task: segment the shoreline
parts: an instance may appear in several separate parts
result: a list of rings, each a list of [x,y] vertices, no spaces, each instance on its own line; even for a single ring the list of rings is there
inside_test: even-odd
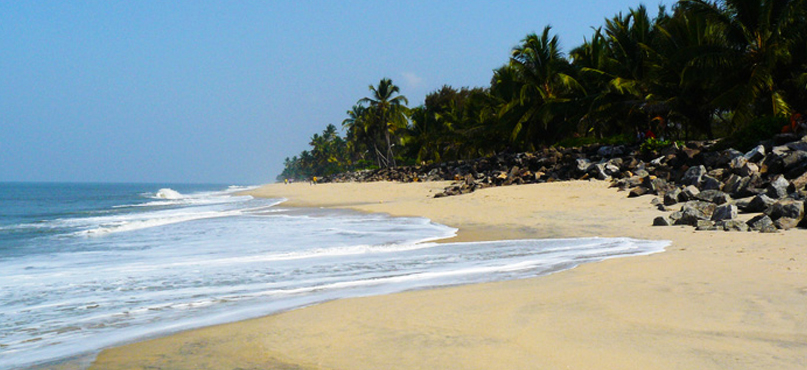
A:
[[[649,204],[651,197],[630,198],[601,182],[576,181],[485,189],[461,196],[433,199],[434,191],[441,191],[445,183],[281,184],[268,185],[249,192],[255,196],[288,198],[284,206],[341,208],[401,216],[419,216],[460,230],[446,242],[538,238],[601,236],[673,241],[667,252],[632,258],[612,259],[537,278],[405,292],[389,295],[339,300],[251,320],[199,329],[105,350],[97,357],[92,368],[193,368],[201,363],[214,368],[253,366],[278,369],[447,368],[511,369],[516,368],[642,369],[713,368],[794,368],[807,362],[807,285],[805,229],[772,234],[695,231],[688,227],[651,227],[653,217],[662,214]]]

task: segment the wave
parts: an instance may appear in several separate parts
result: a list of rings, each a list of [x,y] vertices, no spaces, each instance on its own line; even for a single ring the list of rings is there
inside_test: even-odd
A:
[[[184,197],[185,196],[180,193],[170,188],[163,188],[158,191],[158,192],[154,194],[153,198],[158,199],[167,199],[172,200],[183,199]]]
[[[206,212],[184,213],[169,215],[162,217],[144,218],[140,219],[120,220],[111,221],[107,223],[103,223],[98,227],[77,232],[78,235],[97,235],[138,230],[143,229],[190,221],[204,219],[235,216],[242,214],[241,211],[236,210],[234,211],[228,211],[220,212],[214,211]]]

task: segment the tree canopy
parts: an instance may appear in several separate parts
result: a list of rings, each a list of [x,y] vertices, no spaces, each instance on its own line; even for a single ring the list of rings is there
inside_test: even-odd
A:
[[[739,132],[762,132],[754,127],[807,111],[807,0],[680,0],[669,10],[661,6],[654,13],[642,5],[604,20],[583,43],[564,54],[558,38],[547,25],[541,32],[528,34],[513,48],[506,64],[493,71],[489,86],[475,88],[443,86],[427,95],[423,103],[413,108],[391,80],[383,77],[376,85],[370,85],[370,94],[358,100],[342,123],[343,139],[333,124],[311,138],[311,149],[286,159],[284,172],[277,179],[321,176],[348,170],[473,158],[508,151],[532,151],[544,146],[613,140],[631,141],[641,132],[652,131],[666,139],[688,139],[726,137]]]

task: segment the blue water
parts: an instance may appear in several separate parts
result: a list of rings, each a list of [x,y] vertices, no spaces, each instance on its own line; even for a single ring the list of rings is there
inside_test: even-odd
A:
[[[607,258],[661,252],[667,242],[604,238],[506,241],[477,243],[434,243],[439,239],[451,237],[457,230],[422,218],[399,218],[320,209],[286,209],[280,199],[259,199],[238,194],[248,188],[218,185],[148,184],[60,184],[0,183],[0,369],[13,368],[94,352],[106,346],[191,328],[254,317],[338,298],[388,293],[420,288],[532,277]]]

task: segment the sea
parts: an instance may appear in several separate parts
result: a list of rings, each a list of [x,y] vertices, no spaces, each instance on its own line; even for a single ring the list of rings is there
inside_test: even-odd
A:
[[[95,353],[106,347],[195,328],[257,317],[341,298],[385,294],[416,289],[534,277],[609,258],[662,252],[669,242],[614,238],[548,239],[453,243],[445,241],[455,235],[457,229],[422,218],[400,217],[317,208],[305,209],[284,207],[284,199],[264,199],[242,194],[253,187],[224,185],[49,183],[0,183],[0,369],[16,369]]]

